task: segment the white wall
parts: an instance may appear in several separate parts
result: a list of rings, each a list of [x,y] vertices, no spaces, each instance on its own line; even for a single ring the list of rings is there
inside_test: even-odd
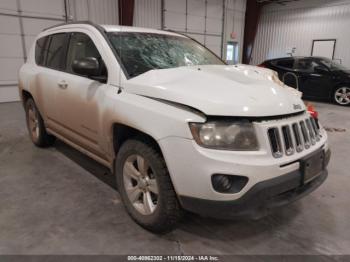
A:
[[[119,24],[118,5],[118,0],[68,0],[69,10],[69,14],[73,20],[77,21],[84,21],[88,20],[100,24]]]
[[[233,41],[238,42],[239,48],[239,53],[240,61],[242,61],[243,46],[244,32],[245,20],[246,4],[246,0],[227,0],[225,4],[225,13],[224,36],[223,43],[224,55],[226,52],[226,41]],[[236,36],[233,40],[230,35],[233,31]]]
[[[0,102],[15,101],[19,99],[17,85],[18,69],[24,62],[29,49],[36,35],[44,28],[65,21],[65,14],[64,1],[50,0],[0,0],[0,87]]]
[[[161,29],[162,18],[161,15],[161,10],[162,0],[135,0],[134,18],[133,23],[134,26],[141,27],[160,29]]]
[[[271,4],[263,8],[252,55],[252,64],[258,64],[267,59],[286,56],[286,50],[296,46],[296,51],[295,55],[306,56],[311,56],[312,41],[315,39],[336,39],[335,55],[334,59],[341,59],[343,64],[350,67],[350,54],[349,50],[350,36],[349,32],[350,24],[350,0],[335,0],[331,1],[325,0],[305,0],[303,1],[293,2],[285,5]]]
[[[164,19],[163,29],[169,29],[185,33],[196,40],[205,45],[220,56],[222,47],[225,54],[226,41],[238,41],[241,54],[242,52],[245,16],[246,0],[136,0],[135,1],[134,26],[162,29],[162,14]],[[230,38],[231,32],[235,32],[237,36],[234,40]],[[164,10],[161,10],[163,1],[163,5]],[[225,5],[225,12],[222,11]]]
[[[224,11],[223,9],[224,1],[222,0],[164,0],[164,29],[169,29],[186,34],[206,46],[219,56],[221,56],[222,48],[222,35]]]

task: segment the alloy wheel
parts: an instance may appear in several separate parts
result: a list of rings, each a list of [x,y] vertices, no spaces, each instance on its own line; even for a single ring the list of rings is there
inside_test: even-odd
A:
[[[348,87],[341,87],[337,89],[336,90],[334,94],[334,98],[337,103],[342,105],[346,105],[350,104],[350,88]]]
[[[151,167],[145,158],[139,155],[134,154],[128,157],[124,163],[123,172],[123,176],[125,191],[127,195],[129,200],[135,209],[139,212],[144,215],[151,215],[156,210],[158,201],[158,196],[159,194],[157,181],[154,173]]]

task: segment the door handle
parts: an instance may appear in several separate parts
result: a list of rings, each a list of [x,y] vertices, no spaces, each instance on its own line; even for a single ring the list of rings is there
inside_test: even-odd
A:
[[[58,82],[58,87],[62,89],[67,89],[68,85],[65,80],[61,80],[63,81]]]

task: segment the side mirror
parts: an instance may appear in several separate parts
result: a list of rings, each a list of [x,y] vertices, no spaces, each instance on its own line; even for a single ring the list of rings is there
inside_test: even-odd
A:
[[[315,72],[318,73],[323,74],[328,72],[327,68],[326,68],[322,66],[315,66],[314,69]]]
[[[76,73],[80,75],[85,75],[88,77],[93,77],[100,76],[100,66],[98,60],[94,57],[87,57],[79,59],[73,61],[72,66],[72,70]]]

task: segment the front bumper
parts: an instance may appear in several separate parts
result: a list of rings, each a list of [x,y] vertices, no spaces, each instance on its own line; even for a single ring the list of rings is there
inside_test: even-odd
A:
[[[247,154],[242,157],[235,155],[231,152],[220,152],[219,157],[217,152],[203,150],[195,145],[193,141],[176,138],[168,139],[161,142],[162,149],[175,190],[184,209],[205,216],[227,219],[238,217],[248,217],[257,218],[265,215],[272,209],[292,202],[313,191],[324,182],[328,174],[326,167],[330,158],[330,152],[325,135],[317,147],[307,150],[293,159],[266,159],[266,153],[260,156]],[[211,183],[211,176],[216,173],[246,176],[250,179],[245,187],[238,193],[220,193],[215,191]],[[301,161],[321,150],[325,152],[324,170],[309,182],[303,182]],[[178,148],[186,149],[179,153]]]
[[[300,170],[295,171],[282,176],[257,183],[243,196],[237,200],[229,201],[217,201],[207,200],[183,196],[180,196],[180,202],[183,208],[189,211],[205,216],[226,219],[241,217],[259,218],[267,214],[274,208],[288,204],[310,193],[322,184],[326,179],[328,175],[327,170],[322,171],[316,178],[306,184],[302,184],[302,176]]]

